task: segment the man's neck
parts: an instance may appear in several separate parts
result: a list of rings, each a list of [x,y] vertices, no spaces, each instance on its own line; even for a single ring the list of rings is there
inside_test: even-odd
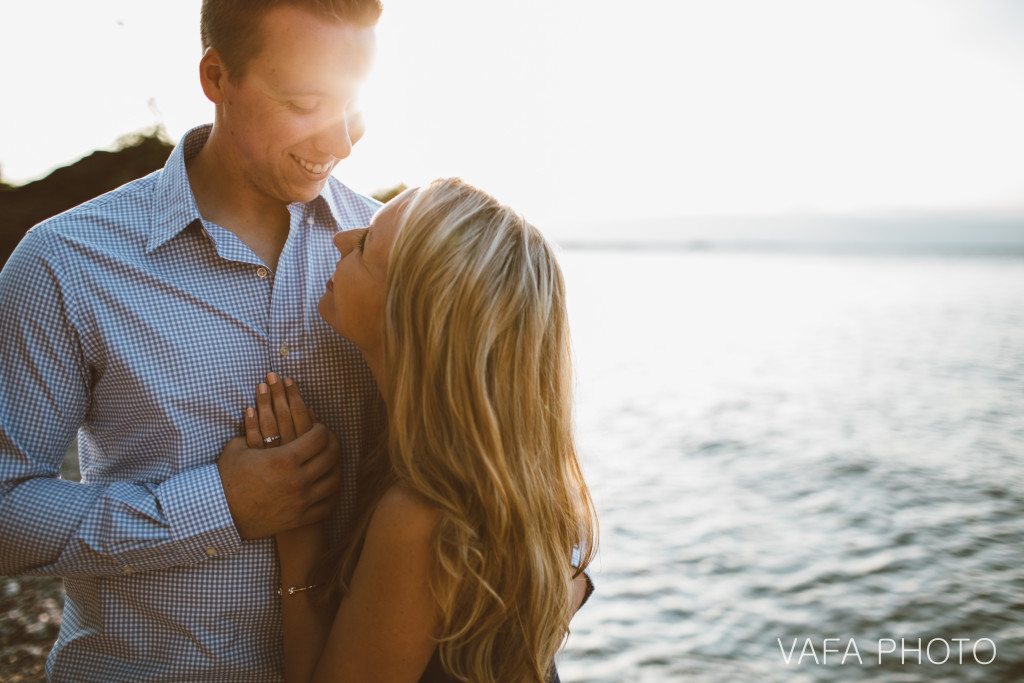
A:
[[[188,179],[200,213],[203,218],[232,232],[262,260],[264,264],[274,270],[288,235],[291,216],[285,203],[261,193],[239,173],[238,167],[220,150],[216,126],[203,148],[191,159],[186,162]]]

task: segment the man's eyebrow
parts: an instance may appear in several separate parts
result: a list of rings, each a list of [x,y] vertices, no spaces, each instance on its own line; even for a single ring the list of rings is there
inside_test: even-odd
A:
[[[326,92],[318,89],[302,90],[282,90],[284,89],[275,91],[279,96],[288,98],[293,97],[318,97],[325,98],[330,95]]]
[[[341,88],[337,90],[326,90],[311,84],[308,88],[297,87],[299,88],[275,87],[272,84],[271,90],[278,95],[283,97],[312,96],[325,98],[341,96],[346,96],[351,100],[356,100],[361,90],[357,87],[349,86]]]

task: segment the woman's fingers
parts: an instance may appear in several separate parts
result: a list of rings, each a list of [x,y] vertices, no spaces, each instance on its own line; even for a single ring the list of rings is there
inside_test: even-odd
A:
[[[270,387],[265,383],[260,383],[257,389],[256,406],[259,428],[261,435],[261,442],[264,447],[273,447],[281,445],[280,433],[275,416],[271,401]]]
[[[278,375],[274,373],[268,373],[267,380],[270,389],[271,401],[282,444],[291,442],[295,438],[296,433],[284,385]]]
[[[249,448],[263,448],[263,442],[256,411],[250,407],[246,409],[244,421],[245,427],[246,443]]]
[[[290,378],[285,378],[283,382],[294,426],[296,436],[304,433],[311,428],[313,421],[313,417],[311,412],[307,407],[296,384]]]
[[[255,411],[248,410],[245,419],[247,444],[251,447],[274,447],[293,441],[296,437],[309,431],[315,420],[311,410],[307,407],[296,384],[288,377],[283,380],[275,373],[271,372],[266,375],[267,382],[258,384]]]

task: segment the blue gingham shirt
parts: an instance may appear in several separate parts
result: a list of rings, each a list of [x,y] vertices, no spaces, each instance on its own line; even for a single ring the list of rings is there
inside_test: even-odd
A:
[[[276,271],[271,271],[233,233],[200,218],[184,165],[207,141],[209,125],[190,131],[172,153],[165,168],[36,226],[27,234],[0,275],[0,388],[0,573],[64,576],[67,598],[60,635],[46,666],[54,681],[225,681],[250,683],[282,680],[283,662],[277,564],[273,539],[241,540],[232,522],[214,461],[227,441],[243,433],[243,410],[254,403],[255,388],[270,370],[295,379],[315,413],[337,436],[343,449],[345,490],[331,526],[335,539],[351,514],[358,458],[384,413],[371,375],[355,347],[335,334],[317,313],[317,302],[339,256],[331,241],[337,230],[366,226],[378,204],[332,179],[313,202],[290,204],[291,228]],[[57,478],[64,454],[77,434],[82,483]]]

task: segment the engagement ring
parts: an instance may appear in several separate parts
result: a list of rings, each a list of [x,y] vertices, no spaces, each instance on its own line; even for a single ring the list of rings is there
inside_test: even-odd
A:
[[[268,445],[272,444],[280,439],[282,437],[279,435],[275,435],[273,436],[267,437],[263,439],[263,442]]]

